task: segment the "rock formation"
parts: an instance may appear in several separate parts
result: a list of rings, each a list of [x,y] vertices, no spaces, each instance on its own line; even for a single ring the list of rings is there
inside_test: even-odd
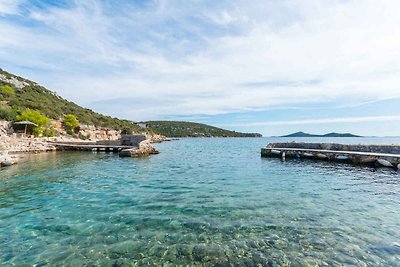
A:
[[[159,152],[151,145],[150,140],[151,139],[147,139],[139,143],[139,144],[138,148],[126,149],[121,151],[119,154],[120,157],[137,157],[148,156],[154,154],[158,154]]]

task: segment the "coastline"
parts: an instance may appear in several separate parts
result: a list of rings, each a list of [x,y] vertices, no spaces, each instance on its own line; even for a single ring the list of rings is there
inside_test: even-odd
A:
[[[5,167],[17,164],[24,155],[29,154],[35,154],[59,151],[64,151],[65,149],[58,147],[57,144],[67,143],[72,144],[81,144],[84,140],[68,136],[48,137],[40,137],[36,138],[32,137],[19,137],[14,134],[8,134],[4,135],[0,135],[0,166]],[[160,143],[166,141],[172,140],[160,135],[152,134],[145,135],[145,140],[137,144],[137,146],[131,146],[130,149],[132,157],[146,156],[159,153],[151,144],[154,143]],[[117,140],[106,140],[86,141],[86,143],[96,144],[96,142],[116,141],[121,140],[122,135],[121,134]]]

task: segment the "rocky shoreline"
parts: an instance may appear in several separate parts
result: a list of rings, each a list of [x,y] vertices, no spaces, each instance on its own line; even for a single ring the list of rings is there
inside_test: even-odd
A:
[[[21,137],[7,129],[11,123],[2,121],[0,127],[0,166],[4,167],[18,163],[18,161],[23,154],[33,154],[54,151],[61,150],[57,148],[57,143],[74,143],[78,144],[84,141],[78,138],[74,138],[70,136],[46,137],[39,138],[29,137]],[[158,154],[158,151],[150,143],[158,143],[170,140],[164,136],[153,134],[147,134],[144,141],[140,142],[137,148],[133,148],[129,149],[129,153],[125,151],[122,156],[126,156],[129,154],[130,157],[138,157]],[[113,136],[97,136],[100,138],[96,141],[116,141],[123,136],[119,133],[118,135],[113,132]],[[89,142],[95,142],[94,140]]]

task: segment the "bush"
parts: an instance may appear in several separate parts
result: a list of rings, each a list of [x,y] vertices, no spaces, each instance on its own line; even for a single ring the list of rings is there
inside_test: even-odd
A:
[[[43,136],[46,137],[54,137],[56,134],[55,129],[52,127],[50,127],[43,130]]]
[[[41,112],[37,110],[26,109],[22,111],[20,115],[16,116],[16,120],[19,121],[24,121],[24,120],[32,122],[38,125],[38,127],[42,127],[47,125],[50,121],[50,119],[45,116],[41,114]]]
[[[16,119],[17,115],[17,114],[13,109],[9,108],[1,108],[0,106],[0,119],[10,121],[14,121]]]
[[[64,124],[66,128],[66,132],[71,135],[72,134],[75,132],[73,131],[79,127],[79,122],[76,117],[72,114],[66,114],[65,116],[64,114],[63,124]]]
[[[2,95],[11,96],[15,95],[14,89],[11,86],[7,85],[0,85],[0,92]]]
[[[37,110],[26,109],[21,112],[21,114],[16,116],[16,120],[19,121],[24,121],[24,120],[32,122],[36,124],[37,126],[33,128],[33,134],[37,137],[42,136],[47,127],[50,122],[50,119],[45,116],[39,111]]]

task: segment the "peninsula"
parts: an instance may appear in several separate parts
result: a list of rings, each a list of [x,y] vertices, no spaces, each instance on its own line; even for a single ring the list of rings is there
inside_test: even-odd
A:
[[[92,148],[100,149],[104,145],[102,141],[113,141],[113,147],[105,148],[113,150],[119,143],[114,142],[120,140],[122,135],[141,135],[146,137],[146,143],[137,146],[145,151],[154,152],[147,142],[159,142],[164,140],[168,137],[253,137],[262,135],[236,132],[222,129],[204,124],[188,122],[160,121],[153,121],[142,123],[116,118],[98,113],[87,108],[82,107],[61,97],[57,94],[34,82],[0,69],[0,152],[4,162],[16,162],[8,157],[7,153],[37,152],[57,150],[62,146],[63,149],[77,147],[72,144],[79,141],[83,149]],[[143,155],[134,150],[131,155]],[[57,142],[65,145],[57,145]],[[86,142],[83,146],[82,142]]]

